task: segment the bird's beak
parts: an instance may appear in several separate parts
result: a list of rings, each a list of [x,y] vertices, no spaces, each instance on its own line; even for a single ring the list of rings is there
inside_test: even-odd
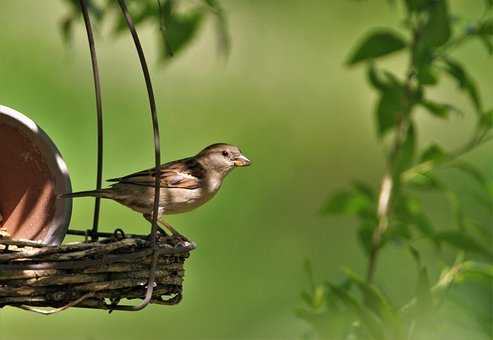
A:
[[[234,160],[234,165],[237,167],[241,167],[248,166],[252,163],[251,162],[249,159],[242,155],[241,155]]]

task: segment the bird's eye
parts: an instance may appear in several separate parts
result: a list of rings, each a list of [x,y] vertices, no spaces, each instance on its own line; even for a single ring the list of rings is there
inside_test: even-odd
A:
[[[223,151],[222,154],[224,157],[229,157],[229,153],[227,151]]]

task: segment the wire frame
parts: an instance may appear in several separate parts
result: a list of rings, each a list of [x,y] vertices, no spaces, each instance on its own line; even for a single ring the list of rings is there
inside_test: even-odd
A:
[[[161,160],[159,126],[154,94],[151,80],[143,49],[135,27],[134,23],[124,0],[117,0],[121,9],[134,43],[141,66],[148,95],[149,104],[153,130],[155,169],[155,192],[153,205],[152,224],[150,237],[153,250],[153,254],[145,298],[139,305],[133,306],[119,305],[112,308],[115,310],[138,311],[146,307],[151,301],[154,288],[155,273],[157,265],[158,253],[156,236],[158,228],[157,221],[159,205],[160,185],[160,176],[159,176]],[[96,187],[99,191],[102,186],[103,156],[103,115],[101,89],[99,70],[93,32],[87,4],[86,0],[79,0],[86,30],[90,53],[96,102],[97,124],[97,162]],[[92,230],[87,231],[69,230],[67,234],[78,235],[89,235],[92,241],[96,241],[99,236],[107,236],[108,233],[98,233],[100,210],[100,197],[95,199]]]

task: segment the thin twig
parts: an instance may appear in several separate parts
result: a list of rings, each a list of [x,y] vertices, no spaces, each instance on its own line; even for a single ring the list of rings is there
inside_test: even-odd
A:
[[[388,171],[383,178],[378,201],[378,224],[372,235],[372,245],[369,256],[367,276],[367,280],[369,283],[372,281],[374,273],[376,269],[376,263],[378,254],[381,247],[381,242],[383,235],[388,228],[388,217],[390,205],[390,201],[394,184],[392,176]]]
[[[407,182],[411,180],[416,176],[420,174],[424,174],[455,161],[471,151],[475,148],[489,142],[493,139],[487,137],[485,134],[481,134],[475,133],[472,139],[463,146],[456,151],[449,153],[444,159],[440,160],[430,160],[422,162],[418,164],[407,170],[401,174],[401,179],[403,182]]]

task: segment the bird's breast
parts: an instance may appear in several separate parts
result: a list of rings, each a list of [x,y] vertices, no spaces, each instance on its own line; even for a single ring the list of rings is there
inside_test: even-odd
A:
[[[174,188],[162,188],[160,194],[160,205],[163,209],[165,214],[174,214],[186,212],[194,209],[205,203],[214,196],[215,192],[211,192],[203,188],[192,189]]]

